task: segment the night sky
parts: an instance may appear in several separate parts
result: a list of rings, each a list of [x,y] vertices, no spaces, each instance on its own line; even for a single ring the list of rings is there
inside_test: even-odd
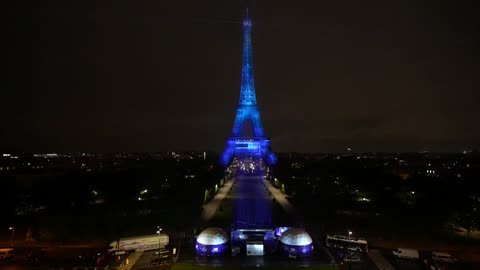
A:
[[[222,150],[233,124],[240,87],[242,40],[241,20],[245,12],[245,0],[162,1],[64,1],[16,1],[3,10],[8,21],[3,39],[7,73],[0,94],[0,151],[107,151]],[[459,151],[480,146],[479,39],[479,25],[474,21],[477,11],[468,1],[387,1],[329,0],[293,1],[259,0],[249,3],[253,24],[253,48],[256,91],[266,134],[271,138],[274,151],[320,152],[343,151],[349,146],[355,151]]]

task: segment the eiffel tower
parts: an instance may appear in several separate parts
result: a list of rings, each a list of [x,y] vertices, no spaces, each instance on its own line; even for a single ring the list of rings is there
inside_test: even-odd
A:
[[[270,147],[270,141],[265,135],[260,116],[260,112],[257,106],[253,72],[252,53],[251,38],[252,22],[249,17],[247,9],[246,17],[243,22],[244,39],[243,48],[243,55],[242,76],[239,103],[233,128],[231,135],[227,141],[226,148],[221,157],[221,162],[224,166],[228,166],[233,157],[261,157],[268,165],[272,165],[276,163],[277,159]],[[253,137],[248,137],[242,136],[242,132],[244,125],[247,121],[251,121],[253,128]]]

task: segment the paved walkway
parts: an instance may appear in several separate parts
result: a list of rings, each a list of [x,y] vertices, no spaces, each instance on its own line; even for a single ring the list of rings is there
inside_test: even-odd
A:
[[[202,213],[202,219],[204,222],[208,222],[214,215],[218,209],[220,207],[221,203],[228,193],[232,186],[234,182],[234,179],[229,179],[224,185],[217,193],[214,198],[207,203],[204,207],[204,209]]]
[[[279,189],[275,188],[268,180],[263,180],[266,186],[275,199],[281,206],[285,211],[288,214],[294,216],[295,214],[295,210],[291,203],[287,200],[286,195],[282,193]]]
[[[117,267],[117,270],[129,270],[133,267],[143,254],[143,251],[139,252],[134,252],[129,255],[124,261],[122,264]]]
[[[384,257],[378,250],[369,250],[368,253],[369,258],[370,258],[377,267],[380,270],[396,270]]]

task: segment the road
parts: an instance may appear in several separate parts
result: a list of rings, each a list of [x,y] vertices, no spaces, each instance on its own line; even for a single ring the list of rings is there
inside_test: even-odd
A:
[[[374,250],[370,249],[368,252],[368,256],[377,267],[379,269],[392,270],[396,270],[396,268],[391,265],[389,261],[385,259],[385,257],[381,254],[379,250]]]
[[[218,209],[220,207],[221,203],[228,193],[232,186],[234,182],[234,179],[229,179],[225,184],[218,192],[212,200],[210,200],[206,205],[205,203],[204,209],[202,213],[202,221],[207,222],[212,219],[212,218]]]

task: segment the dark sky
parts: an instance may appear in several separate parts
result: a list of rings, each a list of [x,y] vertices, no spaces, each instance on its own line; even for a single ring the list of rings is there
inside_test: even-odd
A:
[[[0,93],[0,150],[47,151],[114,151],[221,150],[232,128],[240,87],[242,36],[240,21],[244,14],[245,0],[162,1],[62,1],[18,1],[4,9],[8,21],[4,35],[7,75]],[[257,0],[250,3],[253,20],[253,47],[256,91],[265,129],[275,151],[319,152],[342,151],[348,146],[357,151],[457,151],[480,146],[479,39],[479,26],[474,20],[477,13],[471,2],[455,1],[316,0],[306,1]]]

